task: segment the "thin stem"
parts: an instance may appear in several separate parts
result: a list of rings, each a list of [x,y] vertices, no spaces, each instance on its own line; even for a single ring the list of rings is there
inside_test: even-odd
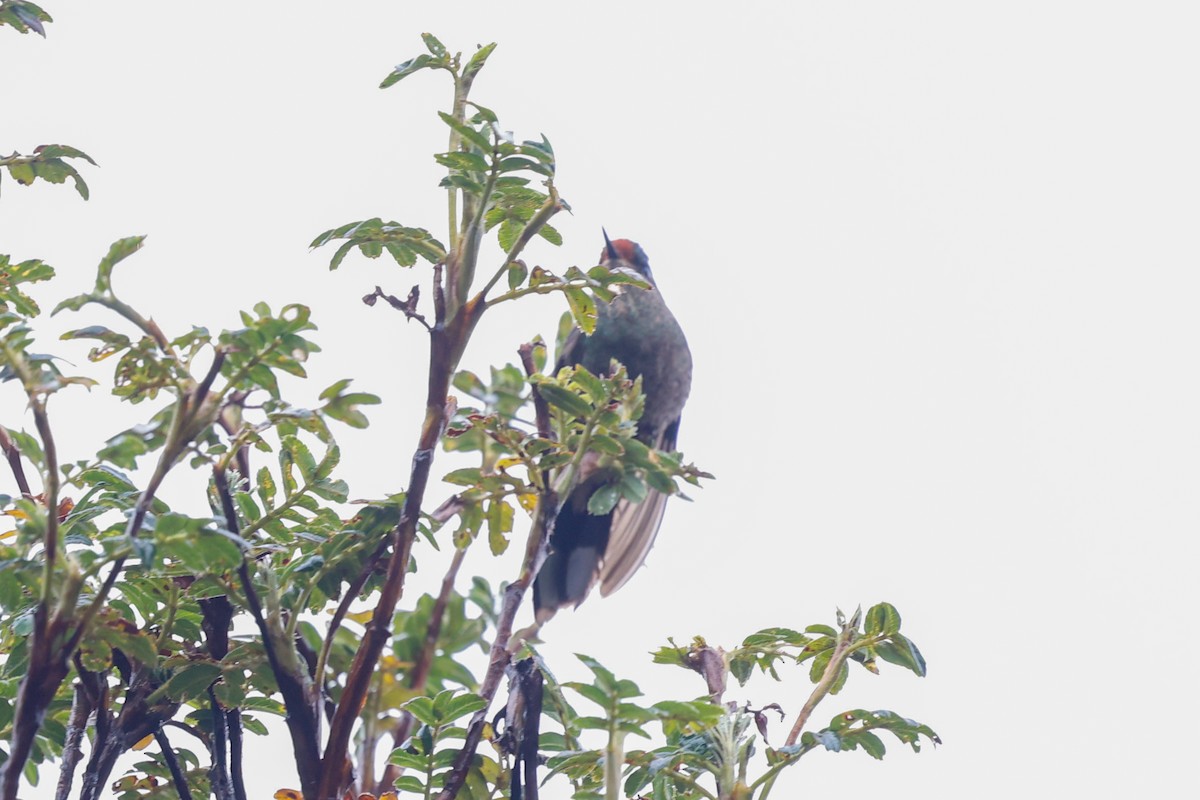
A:
[[[439,313],[431,339],[425,416],[412,465],[409,484],[399,522],[394,532],[392,552],[378,601],[347,677],[343,693],[330,725],[330,731],[322,762],[322,778],[318,797],[322,800],[339,796],[345,780],[344,770],[352,728],[369,687],[371,675],[385,646],[391,637],[391,620],[403,590],[422,505],[437,447],[449,419],[448,397],[450,381],[466,343],[483,310],[483,305],[469,305],[448,321]]]
[[[448,218],[449,252],[454,252],[458,249],[459,227],[457,202],[459,190],[455,187],[451,186],[447,188],[448,194]],[[461,119],[465,113],[466,93],[459,75],[451,70],[454,82],[454,96],[451,114],[457,119]],[[451,128],[448,149],[449,153],[457,151],[461,144],[458,132]]]
[[[244,737],[239,709],[233,708],[226,711],[230,750],[230,771],[232,782],[232,787],[235,800],[248,800],[244,774]]]
[[[718,800],[717,796],[708,790],[703,786],[693,777],[683,772],[676,771],[672,773],[672,780],[682,782],[695,792],[702,795],[709,800]]]
[[[541,207],[526,224],[517,239],[506,254],[504,261],[500,267],[491,277],[480,291],[478,297],[482,300],[496,283],[506,274],[508,265],[518,257],[528,243],[549,220],[563,208],[559,195],[554,186],[550,184],[548,197]]]
[[[230,800],[232,793],[227,766],[227,721],[216,697],[214,687],[210,685],[207,693],[209,697],[213,728],[212,743],[212,764],[210,774],[210,782],[213,795],[219,800]]]
[[[525,594],[545,559],[558,508],[558,494],[552,490],[548,490],[540,496],[519,578],[506,588],[501,612],[497,620],[496,633],[489,655],[489,664],[478,693],[485,701],[486,705],[472,716],[463,745],[456,757],[442,793],[438,795],[438,800],[453,800],[464,785],[471,761],[480,742],[485,724],[488,709],[498,689],[506,667],[511,660],[508,644],[512,634],[514,619]]]
[[[53,576],[58,554],[59,513],[58,509],[60,485],[56,447],[46,411],[44,399],[31,398],[36,427],[42,440],[45,459],[45,474],[43,480],[43,489],[47,511],[47,521],[44,539],[44,567],[41,603],[49,607],[53,585]]]
[[[357,598],[366,582],[375,570],[379,560],[387,548],[390,539],[383,539],[367,561],[360,572],[347,588],[332,616],[314,670],[313,678],[318,688],[317,696],[314,701],[314,715],[316,716],[318,733],[320,729],[321,716],[317,707],[324,692],[324,676],[336,632],[340,627],[352,604]]]
[[[175,790],[181,800],[192,800],[192,796],[186,780],[186,776],[170,743],[168,738],[161,727],[155,733],[155,739],[159,746],[164,761],[170,772]]]
[[[820,679],[799,713],[784,746],[793,746],[799,738],[804,727],[815,708],[828,693],[836,681],[842,667],[851,653],[855,649],[851,644],[851,638],[855,632],[853,628],[846,626],[838,637],[833,654]]]
[[[174,624],[177,612],[179,599],[179,586],[174,581],[170,581],[168,595],[166,613],[166,618],[161,622],[159,634],[155,639],[160,649],[169,638]]]
[[[91,621],[103,606],[123,568],[127,556],[123,555],[115,559],[108,575],[91,602],[81,615],[64,649],[68,653],[72,654],[90,627]],[[140,496],[126,527],[126,537],[131,540],[136,538],[144,522],[157,491],[171,467],[164,451],[146,487]],[[68,614],[75,609],[61,609]]]
[[[531,391],[535,412],[536,425],[539,436],[546,439],[553,439],[553,431],[549,406],[534,384]],[[538,371],[533,360],[533,353],[534,345],[529,342],[518,347],[518,353],[527,376],[532,377]]]
[[[152,338],[162,352],[173,357],[178,361],[176,354],[165,335],[158,325],[151,320],[143,316],[129,305],[110,294],[92,295],[92,301],[110,309],[131,322]]]
[[[419,655],[408,677],[409,688],[418,691],[424,690],[436,650],[449,601],[458,573],[466,554],[466,548],[457,548],[444,577],[430,617],[430,622]],[[405,711],[392,731],[393,742],[395,747],[401,746],[412,730],[413,716]],[[399,769],[396,765],[387,764],[376,789],[379,794],[392,789],[392,785],[399,774]]]
[[[287,709],[286,720],[292,740],[295,758],[304,795],[308,798],[314,797],[321,770],[318,740],[314,715],[307,701],[305,689],[298,669],[289,669],[284,666],[273,633],[268,624],[250,574],[247,560],[244,556],[237,571],[252,616],[260,632],[269,664]],[[239,532],[239,522],[224,469],[214,469],[214,482],[226,521],[227,529],[236,536]],[[289,664],[294,666],[295,657],[287,659]]]
[[[33,497],[22,463],[20,450],[10,436],[6,428],[0,425],[0,448],[4,453],[8,461],[21,495],[25,497]]]
[[[620,800],[622,783],[621,778],[624,757],[623,752],[623,744],[624,732],[620,731],[616,725],[616,719],[611,719],[610,724],[604,758],[604,773],[605,795],[606,800]]]
[[[75,769],[82,757],[81,747],[92,705],[87,691],[81,682],[77,682],[74,689],[71,709],[64,742],[60,774],[55,796],[55,800],[67,800],[72,786]]]
[[[202,731],[194,726],[188,724],[177,720],[167,720],[162,723],[164,727],[168,726],[177,728],[191,735],[197,739],[208,748],[208,740]]]

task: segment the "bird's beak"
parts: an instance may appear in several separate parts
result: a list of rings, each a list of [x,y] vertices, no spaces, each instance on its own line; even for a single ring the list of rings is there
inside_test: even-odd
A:
[[[618,254],[610,240],[605,229],[602,228],[608,259],[614,261],[620,260]]]

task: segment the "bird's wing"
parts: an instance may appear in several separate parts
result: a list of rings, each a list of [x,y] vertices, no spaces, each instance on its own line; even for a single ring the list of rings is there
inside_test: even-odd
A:
[[[653,544],[664,515],[667,495],[651,489],[641,503],[633,503],[623,497],[613,509],[610,535],[599,574],[600,592],[602,596],[607,596],[621,587],[643,563]]]
[[[668,495],[650,489],[646,498],[640,503],[633,503],[622,497],[613,510],[609,536],[598,578],[601,596],[607,596],[622,587],[644,562],[653,545],[664,515]],[[656,449],[672,451],[676,444],[680,419],[676,419],[670,423],[654,445]]]

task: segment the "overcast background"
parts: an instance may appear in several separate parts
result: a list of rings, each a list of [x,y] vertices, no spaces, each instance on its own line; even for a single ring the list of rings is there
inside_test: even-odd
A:
[[[385,398],[368,431],[340,433],[352,495],[369,498],[404,488],[423,397],[424,333],[389,310],[359,303],[376,283],[397,294],[428,277],[352,255],[335,274],[306,245],[321,230],[375,215],[444,233],[445,210],[431,153],[444,149],[448,81],[424,72],[385,92],[375,88],[393,65],[422,51],[419,33],[432,30],[453,50],[500,42],[472,95],[521,138],[547,133],[559,157],[559,187],[575,212],[556,221],[566,245],[532,247],[528,259],[553,269],[596,262],[601,228],[644,244],[663,292],[688,334],[697,368],[679,445],[718,479],[671,508],[647,567],[618,594],[554,619],[543,650],[562,680],[587,677],[569,654],[586,651],[640,683],[652,699],[702,693],[701,681],[647,657],[670,636],[731,645],[760,627],[831,622],[835,609],[892,601],[930,664],[925,680],[886,665],[878,678],[857,669],[845,691],[817,710],[818,723],[846,707],[889,708],[934,726],[946,743],[916,755],[892,740],[882,763],[860,753],[815,753],[788,775],[780,797],[880,790],[894,797],[1153,796],[1194,784],[1196,565],[1200,382],[1197,377],[1200,15],[1192,3],[558,3],[93,3],[47,0],[49,40],[0,30],[0,151],[56,142],[81,147],[101,164],[82,168],[94,196],[85,204],[70,188],[2,182],[0,252],[54,264],[61,278],[36,293],[46,306],[91,286],[96,262],[115,238],[149,233],[145,249],[119,267],[117,291],[168,326],[237,327],[236,311],[263,300],[313,305],[322,348],[297,403],[344,375]],[[66,458],[85,458],[107,436],[139,418],[99,393],[54,400]],[[486,319],[465,365],[503,363],[536,331],[550,337],[561,305],[549,300]],[[293,783],[286,736],[252,742],[255,797]],[[729,696],[798,711],[810,684],[799,669],[782,686],[760,681]],[[82,360],[87,348],[52,342],[58,330],[111,320],[90,310],[45,322],[40,345]],[[0,391],[3,424],[30,426],[14,388]],[[203,512],[187,476],[165,489],[184,509]],[[478,557],[467,568],[499,582],[516,564]],[[442,557],[420,552],[431,584]]]

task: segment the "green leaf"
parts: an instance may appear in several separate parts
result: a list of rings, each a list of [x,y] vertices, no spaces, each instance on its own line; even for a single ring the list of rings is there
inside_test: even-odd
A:
[[[621,494],[633,503],[640,503],[646,498],[648,491],[646,485],[636,474],[627,472],[622,477],[620,485]]]
[[[469,80],[473,78],[483,67],[487,59],[497,46],[497,43],[490,43],[479,48],[471,57],[463,69],[463,77]]]
[[[525,264],[521,260],[510,262],[507,266],[507,271],[508,285],[510,289],[514,290],[521,286],[525,281],[528,275],[528,270]]]
[[[448,168],[466,172],[481,173],[487,172],[491,167],[481,154],[470,152],[454,151],[454,152],[436,154],[433,158],[440,164]]]
[[[567,298],[570,309],[576,323],[583,332],[590,335],[595,330],[597,319],[597,309],[595,301],[587,292],[580,288],[568,286],[563,290]]]
[[[591,405],[574,393],[550,381],[538,382],[538,388],[541,395],[549,404],[560,409],[573,417],[589,417],[593,411]]]
[[[38,259],[27,260],[16,264],[11,264],[9,256],[0,254],[0,311],[8,312],[10,304],[17,314],[28,317],[35,316],[40,313],[40,308],[34,300],[18,288],[18,284],[42,282],[51,279],[55,274],[53,268]]]
[[[430,53],[438,59],[444,59],[448,54],[444,45],[431,33],[422,33],[421,37]]]
[[[562,235],[553,227],[548,224],[543,224],[538,230],[538,235],[548,242],[556,246],[561,246],[563,243]]]
[[[208,688],[221,674],[221,669],[214,663],[203,661],[195,661],[187,664],[175,672],[166,682],[160,691],[176,700],[183,701],[202,696],[206,693]]]
[[[474,486],[482,480],[482,469],[475,467],[470,468],[461,468],[453,471],[445,476],[443,480],[448,483],[455,485],[466,486]]]
[[[514,510],[509,503],[501,499],[493,499],[488,506],[487,517],[489,546],[493,555],[501,555],[508,547],[509,543],[508,534],[513,530]]]
[[[442,120],[446,124],[461,137],[466,141],[472,144],[484,153],[491,153],[493,149],[493,144],[487,136],[451,115],[444,112],[439,112],[439,116]]]
[[[472,714],[486,707],[487,703],[481,696],[470,693],[455,694],[440,705],[435,699],[435,706],[440,712],[439,716],[443,721],[448,722],[456,720],[468,714]]]
[[[434,710],[432,698],[422,696],[413,699],[402,705],[402,708],[408,711],[415,719],[427,725],[433,726],[437,724],[438,720]]]
[[[611,513],[621,496],[621,486],[616,484],[606,484],[595,491],[589,498],[587,506],[589,514],[600,516]]]
[[[885,602],[872,606],[868,611],[865,618],[865,632],[871,636],[883,634],[889,636],[899,632],[901,624],[901,618],[895,607]]]
[[[438,60],[427,54],[421,54],[396,66],[379,85],[380,89],[385,89],[397,83],[404,78],[422,69],[438,67],[442,66]]]
[[[883,758],[886,752],[886,747],[880,738],[870,731],[864,731],[851,737],[843,737],[844,744],[852,747],[857,746],[861,748],[874,758],[878,760]]]
[[[111,276],[114,266],[141,248],[146,237],[142,235],[119,239],[111,245],[109,251],[101,260],[99,264],[96,283],[94,292],[103,293],[110,291],[111,286]]]
[[[926,677],[926,662],[915,644],[900,634],[894,634],[889,641],[880,642],[874,648],[877,655],[885,661],[907,668],[920,677]]]

